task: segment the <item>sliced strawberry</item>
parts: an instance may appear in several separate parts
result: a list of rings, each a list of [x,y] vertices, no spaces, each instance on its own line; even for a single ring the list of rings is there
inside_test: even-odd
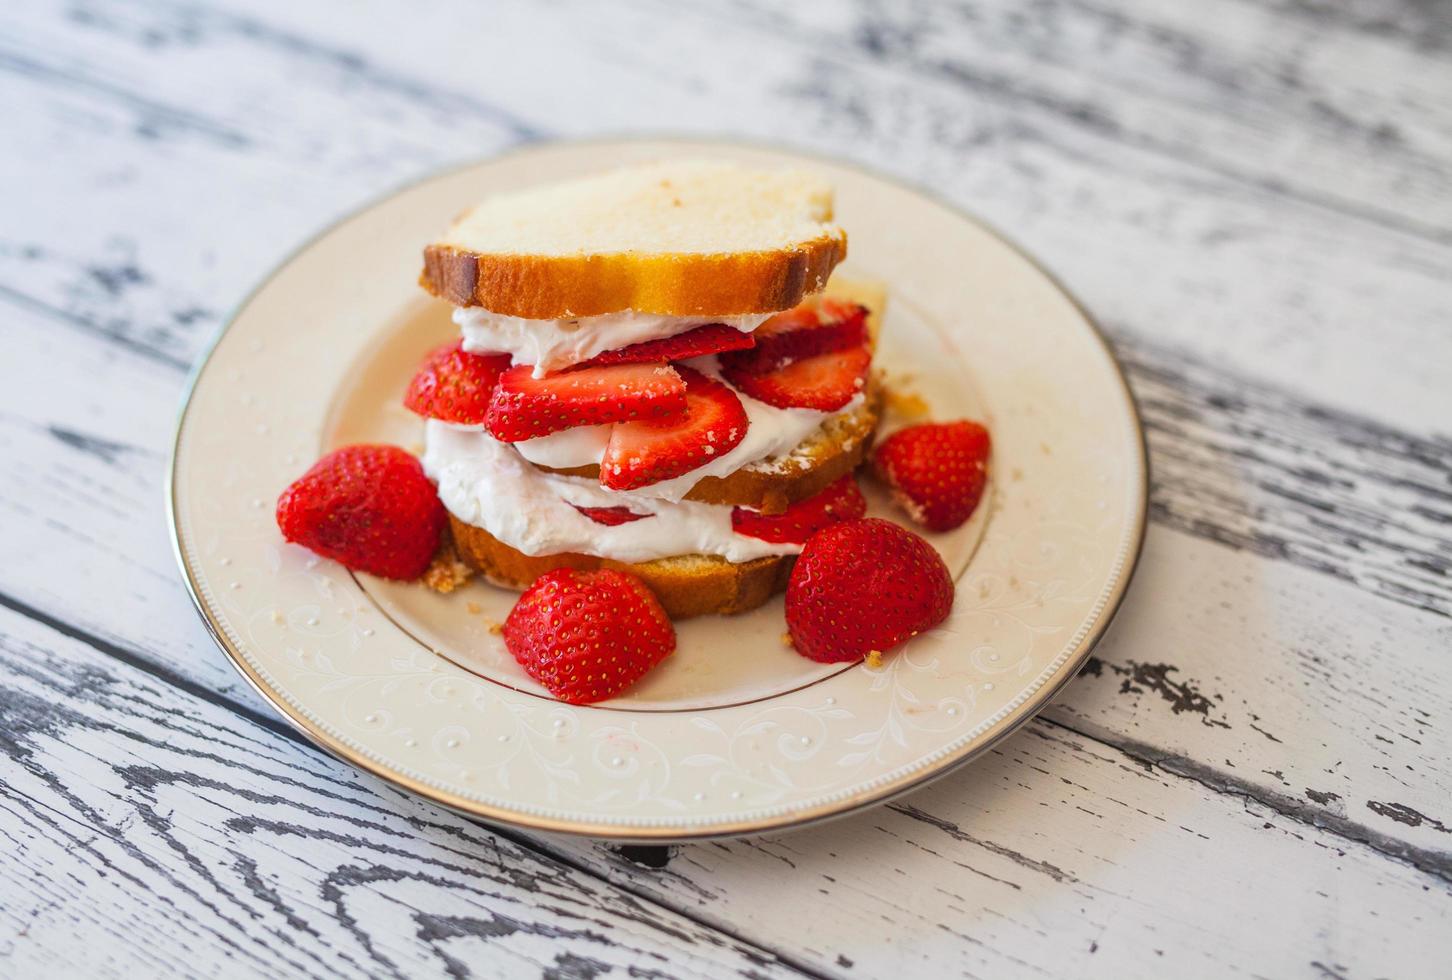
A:
[[[834,351],[863,346],[867,340],[866,321],[868,313],[866,307],[824,299],[818,306],[804,305],[775,316],[763,323],[754,334],[755,346],[749,350],[730,353],[722,358],[723,366],[740,372],[763,373],[794,361]]]
[[[476,424],[484,421],[494,389],[501,374],[509,367],[511,359],[508,354],[479,354],[463,351],[461,339],[437,348],[429,354],[410,383],[404,398],[404,406],[422,416],[455,423]]]
[[[772,370],[756,372],[723,363],[722,372],[727,381],[744,393],[767,404],[782,408],[797,407],[829,412],[839,410],[864,388],[872,353],[863,345],[845,350],[835,351],[797,360]]]
[[[602,485],[612,490],[630,490],[683,475],[730,451],[746,436],[749,420],[739,398],[729,387],[690,368],[676,366],[686,386],[686,410],[684,415],[617,423],[614,427],[602,461],[600,479]]]
[[[582,507],[578,505],[572,505],[581,513],[596,523],[607,526],[617,526],[646,518],[653,515],[636,513],[623,506],[607,507]]]
[[[672,367],[661,364],[627,364],[569,370],[534,379],[532,366],[520,365],[501,374],[484,422],[490,433],[500,441],[515,442],[574,427],[678,414],[686,407],[686,386]]]
[[[590,366],[630,363],[660,363],[731,351],[751,349],[755,343],[752,335],[723,324],[716,323],[704,325],[674,336],[633,344],[623,348],[598,354],[583,364]]]
[[[772,316],[758,327],[754,334],[758,340],[780,334],[785,334],[815,328],[820,322],[821,318],[815,305],[807,302]]]
[[[732,514],[733,530],[737,533],[770,542],[804,544],[813,533],[832,524],[862,517],[866,511],[866,502],[853,476],[850,472],[815,495],[793,503],[781,515],[769,516],[741,507],[734,507]]]

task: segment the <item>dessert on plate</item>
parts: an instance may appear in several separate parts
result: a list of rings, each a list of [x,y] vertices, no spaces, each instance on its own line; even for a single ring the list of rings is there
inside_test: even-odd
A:
[[[596,701],[620,693],[675,648],[671,618],[743,612],[785,589],[787,625],[797,653],[825,662],[871,657],[942,621],[952,603],[952,579],[931,544],[895,523],[871,518],[857,482],[882,418],[883,387],[872,368],[886,292],[873,284],[831,278],[847,251],[846,233],[833,223],[832,189],[810,174],[708,161],[667,161],[492,198],[464,213],[425,251],[420,285],[453,305],[459,338],[429,353],[404,394],[404,405],[425,419],[421,460],[393,447],[350,446],[330,454],[282,495],[277,518],[285,536],[358,570],[395,578],[420,578],[436,556],[458,560],[494,584],[526,592],[502,629],[507,647],[527,672],[564,701]],[[935,531],[967,521],[983,491],[990,442],[982,426],[964,421],[903,428],[880,445],[870,468],[912,520]],[[865,601],[875,608],[870,622],[842,613]]]

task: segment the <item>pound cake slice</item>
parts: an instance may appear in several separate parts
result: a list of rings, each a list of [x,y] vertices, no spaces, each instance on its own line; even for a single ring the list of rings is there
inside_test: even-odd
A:
[[[501,315],[532,319],[595,316],[626,310],[676,316],[715,316],[773,312],[790,308],[824,287],[832,270],[846,255],[846,232],[832,224],[832,188],[819,178],[796,171],[751,170],[732,163],[709,161],[666,161],[492,198],[460,216],[442,237],[425,248],[421,286],[459,307],[479,306]]]
[[[531,557],[499,541],[486,531],[449,515],[454,546],[459,558],[494,584],[522,591],[546,572],[560,568],[587,570],[606,568],[631,572],[641,578],[657,596],[668,615],[677,619],[709,614],[731,614],[754,609],[785,588],[795,556],[770,556],[736,564],[718,556],[694,554],[668,557],[646,562],[627,563],[589,555],[569,553]]]

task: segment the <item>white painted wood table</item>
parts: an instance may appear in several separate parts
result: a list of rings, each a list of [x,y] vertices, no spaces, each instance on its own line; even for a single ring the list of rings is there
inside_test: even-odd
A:
[[[0,975],[544,976],[1418,976],[1452,970],[1452,176],[1452,6],[1410,0],[1248,0],[864,4],[557,0],[535,5],[57,0],[0,5],[0,774]],[[317,752],[272,714],[229,668],[189,606],[167,547],[161,473],[186,370],[248,287],[309,233],[400,181],[530,140],[640,130],[738,134],[831,153],[926,185],[1004,229],[1054,270],[1106,325],[1142,403],[1154,461],[1152,523],[1138,580],[1098,655],[1043,716],[970,767],[896,803],[817,829],[770,839],[629,850],[483,827],[402,795]]]

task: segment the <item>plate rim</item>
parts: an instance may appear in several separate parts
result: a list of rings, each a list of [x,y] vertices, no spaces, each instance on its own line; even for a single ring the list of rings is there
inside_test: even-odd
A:
[[[928,187],[854,160],[782,142],[710,134],[634,132],[626,134],[524,141],[494,153],[435,169],[391,186],[354,205],[306,237],[271,266],[230,310],[188,372],[182,389],[164,474],[165,513],[173,554],[194,609],[234,670],[295,730],[330,755],[398,789],[465,816],[520,829],[626,843],[668,843],[730,838],[815,826],[900,797],[956,771],[1002,741],[1042,711],[1079,670],[1118,614],[1143,554],[1149,514],[1150,460],[1140,406],[1112,343],[1095,317],[1051,270],[1000,229]],[[709,826],[647,826],[560,819],[498,807],[416,780],[359,753],[290,707],[233,645],[205,601],[183,544],[177,507],[177,460],[188,411],[198,383],[223,338],[255,297],[303,252],[353,218],[416,186],[501,159],[554,149],[626,143],[712,144],[773,152],[829,163],[916,194],[982,230],[1036,270],[1076,310],[1107,357],[1129,410],[1140,472],[1131,543],[1122,553],[1113,587],[1083,638],[1050,678],[957,755],[931,763],[922,771],[844,799],[824,802],[790,813]]]

